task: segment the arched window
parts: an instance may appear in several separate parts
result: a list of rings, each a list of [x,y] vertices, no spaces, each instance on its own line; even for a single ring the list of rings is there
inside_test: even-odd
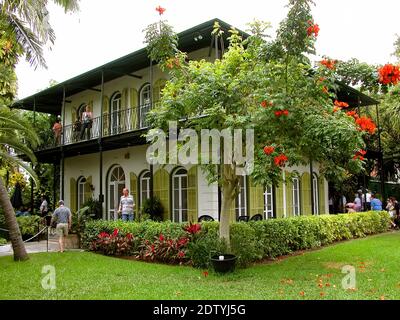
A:
[[[188,179],[187,170],[183,168],[179,168],[173,173],[172,178],[172,205],[173,211],[172,218],[174,222],[183,222],[187,221],[188,217],[188,211],[187,200],[188,194],[187,190],[188,184]]]
[[[120,92],[116,92],[111,96],[110,103],[110,116],[111,130],[111,134],[115,134],[119,133],[120,123],[120,118],[121,98],[121,94]]]
[[[146,84],[141,88],[139,98],[140,96],[139,115],[139,120],[140,128],[147,127],[147,123],[146,118],[147,114],[151,107],[151,88],[150,84]]]
[[[313,185],[313,206],[314,204],[313,211],[316,216],[317,215],[319,214],[319,193],[318,178],[316,174],[314,172],[312,181]]]
[[[265,219],[272,218],[274,218],[275,217],[273,209],[274,208],[273,201],[273,187],[270,185],[269,187],[268,185],[264,193],[264,213]]]
[[[140,205],[143,206],[144,201],[149,198],[150,198],[150,171],[147,170],[142,173],[139,178],[139,191],[140,199],[139,197]]]
[[[235,205],[236,217],[247,215],[247,189],[246,176],[239,176],[239,193],[237,197],[236,196]]]
[[[111,219],[118,220],[118,212],[119,200],[122,194],[122,191],[125,187],[125,175],[122,167],[118,165],[114,165],[109,171],[107,181],[108,191],[107,196],[108,194],[108,210],[107,217],[110,221]]]
[[[77,210],[80,210],[82,207],[86,199],[85,198],[85,190],[86,178],[82,177],[79,177],[77,181]]]
[[[293,177],[292,180],[292,211],[294,216],[296,216],[300,215],[300,181],[298,177]]]

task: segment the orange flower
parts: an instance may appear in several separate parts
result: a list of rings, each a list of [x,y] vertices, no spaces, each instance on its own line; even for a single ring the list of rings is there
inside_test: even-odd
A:
[[[275,149],[273,146],[265,146],[264,149],[263,148],[265,154],[269,155],[273,153]]]
[[[358,119],[359,117],[356,111],[348,111],[350,112],[346,112],[346,115],[353,117],[354,119]]]
[[[356,123],[359,127],[360,130],[369,132],[370,134],[374,134],[376,130],[376,126],[374,122],[369,118],[365,116],[364,116],[357,119],[356,118]]]
[[[333,70],[335,67],[336,62],[335,60],[323,59],[323,60],[319,62],[327,68]]]
[[[399,66],[391,65],[393,64],[387,64],[382,67],[378,69],[379,75],[379,81],[383,84],[394,84],[394,85],[398,83],[400,79],[400,71]]]
[[[274,161],[275,165],[280,167],[284,166],[285,163],[288,159],[286,155],[282,154],[281,155],[274,157]]]
[[[166,9],[161,7],[160,4],[156,9],[157,12],[158,10],[160,17],[166,10]]]
[[[316,38],[317,37],[320,30],[319,26],[317,25],[319,24],[312,24],[312,22],[310,21],[307,22],[310,24],[311,24],[307,29],[307,35],[310,36],[313,34],[314,34]]]
[[[341,108],[345,108],[349,107],[349,104],[345,102],[340,102],[342,101],[335,100],[334,103],[334,105]]]

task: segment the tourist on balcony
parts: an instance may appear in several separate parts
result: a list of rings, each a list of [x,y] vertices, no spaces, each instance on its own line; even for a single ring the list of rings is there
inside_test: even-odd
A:
[[[82,114],[82,118],[81,119],[82,125],[80,139],[82,140],[85,133],[86,130],[86,139],[90,139],[90,131],[92,127],[93,120],[93,116],[89,106],[87,104],[85,110]]]
[[[73,142],[77,142],[79,139],[81,132],[81,127],[82,127],[80,119],[78,119],[74,122],[73,127]]]
[[[60,119],[59,120],[58,118],[54,124],[52,129],[54,134],[54,139],[55,145],[57,145],[61,144],[61,139],[62,127]]]

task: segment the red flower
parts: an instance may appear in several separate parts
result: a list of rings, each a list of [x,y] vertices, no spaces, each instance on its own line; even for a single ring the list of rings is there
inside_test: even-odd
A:
[[[365,160],[364,156],[367,152],[366,150],[360,149],[360,150],[356,152],[357,153],[353,156],[353,160],[361,159],[359,160],[363,161]],[[363,265],[362,267],[364,267]]]
[[[116,227],[116,229],[114,229],[112,236],[114,237],[118,236],[119,231]]]
[[[111,236],[106,232],[102,232],[97,236],[100,238],[105,238]]]
[[[267,102],[268,101],[264,100],[261,102],[261,105],[264,109],[267,105]]]
[[[181,258],[183,258],[185,256],[185,252],[183,251],[179,251],[178,253],[178,257]]]
[[[276,117],[280,117],[282,115],[282,111],[278,110],[279,111],[275,111],[274,113]]]
[[[264,149],[263,148],[265,154],[269,155],[273,153],[275,149],[273,146],[265,146]]]
[[[319,62],[327,68],[332,70],[336,67],[335,66],[336,61],[335,60],[323,59],[323,60]]]
[[[199,232],[201,229],[201,225],[199,224],[194,224],[190,223],[185,229],[185,231],[186,231],[191,234],[195,234]]]
[[[177,243],[178,243],[178,247],[180,247],[186,245],[189,241],[189,239],[187,238],[180,238]]]
[[[157,12],[158,10],[160,17],[166,10],[166,9],[161,7],[160,4],[156,9]]]
[[[160,234],[159,237],[159,241],[162,241],[160,242],[164,241],[164,237],[163,234]]]
[[[370,133],[370,134],[374,134],[376,130],[376,126],[374,122],[369,118],[365,116],[356,119],[356,124],[359,126],[360,130],[366,131]]]
[[[391,65],[393,64],[387,64],[382,67],[378,69],[379,75],[379,81],[383,84],[394,84],[394,85],[398,83],[400,79],[400,71],[399,66]]]
[[[209,274],[209,272],[207,271],[203,271],[204,278],[205,276],[206,278]]]
[[[127,240],[132,240],[133,238],[133,237],[132,233],[129,233],[125,236],[129,239]]]
[[[286,116],[288,116],[289,113],[288,110],[287,111],[286,109],[282,111],[282,114]]]
[[[282,154],[281,155],[274,157],[274,161],[275,165],[280,167],[284,166],[285,163],[288,159],[286,155]]]

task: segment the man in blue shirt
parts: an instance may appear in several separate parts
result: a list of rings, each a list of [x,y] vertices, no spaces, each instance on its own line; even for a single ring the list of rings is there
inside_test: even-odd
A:
[[[381,211],[382,209],[382,204],[381,200],[380,200],[377,198],[375,198],[375,194],[371,194],[371,200],[370,202],[371,206],[371,210],[376,211]]]

